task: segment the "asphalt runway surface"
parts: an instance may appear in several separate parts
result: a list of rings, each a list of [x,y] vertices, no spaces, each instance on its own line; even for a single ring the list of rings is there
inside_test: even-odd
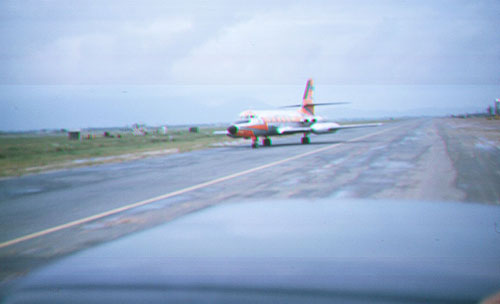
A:
[[[0,294],[7,289],[12,280],[53,259],[169,221],[185,214],[221,203],[264,199],[301,199],[342,198],[447,201],[494,204],[500,204],[500,145],[498,141],[499,125],[458,119],[422,118],[387,123],[380,127],[344,130],[338,133],[311,137],[311,145],[300,145],[300,136],[273,138],[273,146],[251,149],[249,142],[239,145],[215,147],[210,149],[125,162],[65,170],[1,180],[0,185]]]

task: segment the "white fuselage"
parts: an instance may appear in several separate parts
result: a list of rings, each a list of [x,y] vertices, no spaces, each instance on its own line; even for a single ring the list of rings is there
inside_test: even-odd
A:
[[[307,133],[313,132],[310,127],[325,120],[321,116],[313,115],[308,115],[295,110],[248,110],[240,113],[239,120],[234,123],[228,128],[229,136],[234,137],[254,138],[259,137],[265,137],[282,135],[291,133],[289,130],[304,130],[292,133]]]

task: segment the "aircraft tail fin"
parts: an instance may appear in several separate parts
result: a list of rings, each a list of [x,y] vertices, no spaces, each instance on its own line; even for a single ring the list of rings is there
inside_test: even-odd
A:
[[[298,104],[293,105],[283,106],[280,108],[289,108],[300,107],[299,111],[303,114],[308,115],[315,115],[315,106],[335,105],[348,104],[347,102],[341,102],[319,103],[314,103],[313,100],[313,93],[314,89],[313,80],[310,78],[307,82],[303,98],[302,104]]]
[[[313,81],[312,79],[308,79],[304,93],[302,106],[300,110],[303,113],[309,115],[314,115],[313,91],[314,89]]]

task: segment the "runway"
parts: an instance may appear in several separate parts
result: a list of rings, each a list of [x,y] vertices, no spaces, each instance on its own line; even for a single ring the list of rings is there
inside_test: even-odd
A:
[[[491,134],[483,134],[465,120],[421,118],[388,123],[378,128],[352,129],[329,135],[311,136],[311,145],[300,145],[300,135],[273,139],[273,146],[251,149],[249,144],[223,147],[120,163],[66,170],[9,179],[0,181],[0,247],[1,281],[6,282],[51,259],[166,222],[187,213],[221,203],[265,199],[307,198],[312,200],[324,197],[440,201],[459,201],[475,203],[500,204],[500,150],[498,144],[488,138]]]

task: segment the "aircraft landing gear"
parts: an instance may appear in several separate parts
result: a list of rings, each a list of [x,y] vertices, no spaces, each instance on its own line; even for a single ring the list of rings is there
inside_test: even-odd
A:
[[[258,144],[258,138],[252,138],[252,143],[251,147],[255,149],[256,147],[257,149],[259,145]]]
[[[302,136],[301,143],[304,144],[310,144],[310,138],[305,135],[304,136],[303,138]]]
[[[264,140],[263,138],[262,145],[265,146],[271,146],[271,140],[269,138],[265,138]]]

